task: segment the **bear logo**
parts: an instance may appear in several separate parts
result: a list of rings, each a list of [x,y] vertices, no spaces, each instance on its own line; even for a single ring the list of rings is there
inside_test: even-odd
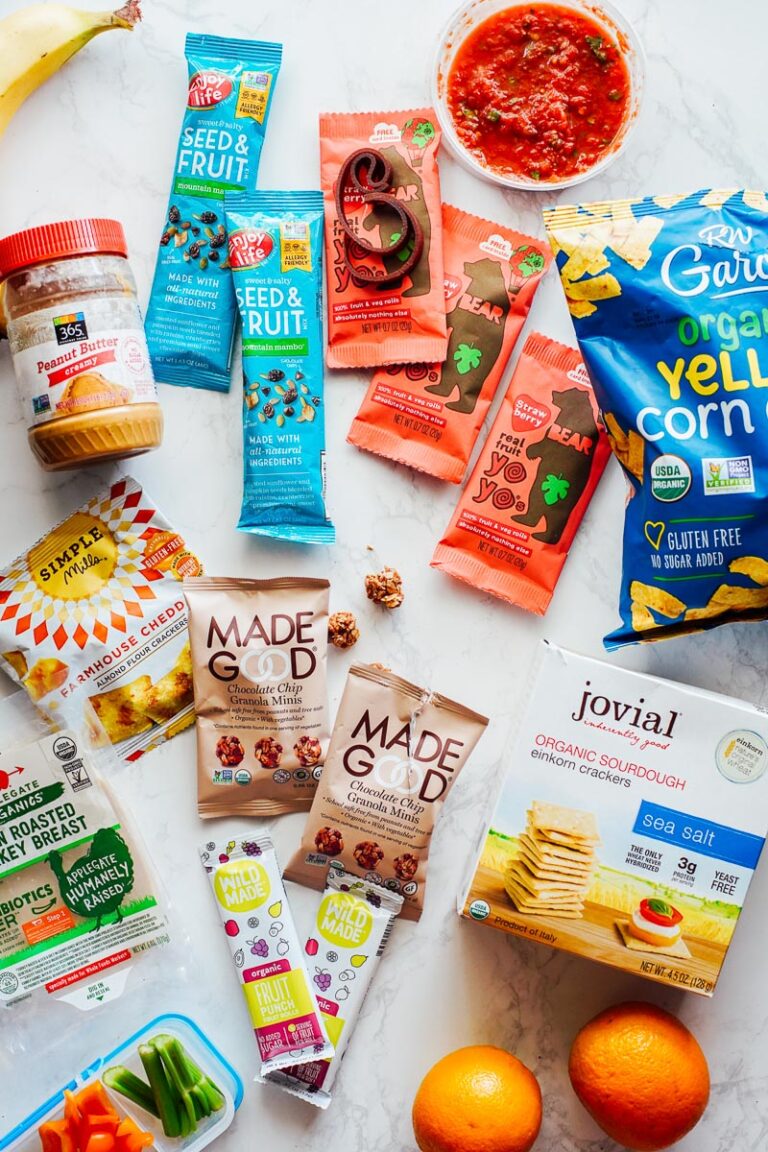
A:
[[[529,445],[526,451],[528,459],[539,462],[526,511],[512,518],[514,522],[536,529],[531,535],[535,539],[553,545],[558,543],[588,483],[598,436],[595,417],[589,395],[585,390],[576,387],[553,393],[553,402],[558,410],[556,420],[549,426],[543,439]]]

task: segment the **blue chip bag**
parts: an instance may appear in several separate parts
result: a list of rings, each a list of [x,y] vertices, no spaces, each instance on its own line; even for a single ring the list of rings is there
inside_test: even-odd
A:
[[[229,256],[242,323],[243,355],[244,491],[239,530],[305,543],[333,543],[336,534],[325,507],[325,454],[323,348],[321,301],[323,221],[323,201],[321,191],[257,192],[226,197]]]
[[[185,48],[189,71],[188,97],[175,164],[172,190],[162,234],[145,326],[155,378],[164,383],[228,391],[237,311],[227,257],[227,239],[223,207],[224,193],[254,187],[276,78],[280,67],[282,48],[279,44],[188,34]]]
[[[703,190],[691,195],[554,207],[544,211],[545,223],[582,350],[615,452],[630,486],[624,526],[624,560],[620,600],[621,625],[604,640],[607,648],[670,637],[740,620],[760,620],[768,614],[768,198],[763,191]]]

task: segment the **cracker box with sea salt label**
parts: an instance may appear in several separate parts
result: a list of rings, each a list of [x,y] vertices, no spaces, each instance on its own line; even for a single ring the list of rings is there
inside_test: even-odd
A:
[[[585,956],[666,984],[712,995],[763,847],[768,818],[768,714],[747,703],[568,652],[544,642],[525,712],[511,748],[503,787],[458,910],[468,920]]]

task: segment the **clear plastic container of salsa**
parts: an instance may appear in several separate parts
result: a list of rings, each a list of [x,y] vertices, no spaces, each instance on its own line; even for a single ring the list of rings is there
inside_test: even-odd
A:
[[[575,185],[605,170],[620,155],[637,120],[644,86],[645,62],[642,46],[630,23],[606,0],[537,0],[536,5],[515,3],[511,0],[473,0],[452,16],[440,38],[432,77],[433,101],[449,150],[474,174],[505,187],[544,192]]]
[[[123,229],[118,222],[107,219],[81,219],[29,229],[0,240],[0,279],[4,286],[3,305],[16,377],[32,450],[46,470],[67,469],[94,462],[129,457],[160,446],[164,419],[159,405]]]

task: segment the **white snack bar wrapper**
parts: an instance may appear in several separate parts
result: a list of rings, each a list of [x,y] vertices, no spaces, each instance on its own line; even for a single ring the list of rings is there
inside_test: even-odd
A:
[[[270,836],[244,836],[239,840],[217,843],[210,842],[200,849],[201,860],[208,876],[249,1012],[261,1057],[260,1072],[255,1079],[262,1079],[271,1071],[333,1056],[335,1046],[330,1042],[303,958],[303,952],[286,896],[273,844]]]
[[[268,1081],[321,1108],[327,1108],[332,1098],[331,1090],[375,972],[403,903],[403,896],[331,866],[322,900],[318,908],[314,930],[305,946],[305,952],[314,966],[312,977],[327,1031],[336,1048],[334,1058],[309,1062],[271,1074]]]

